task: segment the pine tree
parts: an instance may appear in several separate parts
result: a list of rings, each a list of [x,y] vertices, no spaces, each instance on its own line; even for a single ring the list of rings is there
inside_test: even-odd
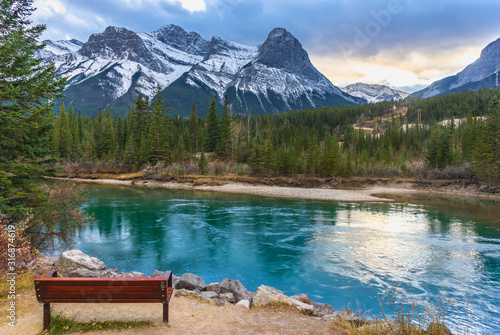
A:
[[[69,128],[69,119],[65,107],[64,103],[61,99],[61,104],[59,110],[59,114],[58,119],[59,123],[58,127],[59,133],[59,151],[60,157],[65,158],[69,158],[70,154],[70,150],[71,136]]]
[[[127,135],[129,135],[126,144],[123,156],[123,161],[126,166],[131,170],[135,170],[136,165],[137,161],[137,149],[134,135],[133,130]]]
[[[496,183],[500,181],[500,102],[495,95],[490,103],[486,120],[479,130],[479,137],[473,154],[474,166],[474,171],[478,179],[491,183]]]
[[[42,25],[31,25],[29,17],[34,10],[32,0],[11,0],[9,1],[0,1],[0,213],[10,215],[11,222],[15,222],[25,217],[29,210],[41,205],[46,201],[48,194],[29,181],[44,176],[50,172],[41,166],[49,153],[50,145],[50,133],[53,119],[49,116],[54,105],[48,102],[60,97],[66,81],[55,76],[55,67],[51,64],[42,65],[42,59],[35,59],[35,52],[45,47],[37,42],[46,27]]]
[[[434,128],[432,131],[427,143],[425,159],[428,167],[432,168],[436,168],[438,163],[438,153],[439,147],[438,149],[439,133],[438,128]]]
[[[439,137],[438,144],[437,164],[437,168],[441,170],[443,169],[452,163],[452,159],[453,155],[450,135],[451,127],[442,131]]]
[[[198,143],[198,131],[199,133],[198,124],[198,119],[196,115],[196,106],[194,102],[193,103],[193,104],[189,119],[188,131],[189,143],[189,149],[191,153],[193,153],[197,151]]]
[[[467,119],[465,127],[463,128],[461,141],[462,155],[462,159],[467,162],[471,161],[473,151],[475,146],[476,136],[476,128],[473,120],[471,111],[468,111]]]
[[[69,158],[73,161],[77,161],[81,156],[81,147],[79,130],[77,117],[76,116],[71,103],[68,109],[69,121],[70,142],[69,147]]]
[[[98,125],[99,136],[97,142],[98,154],[98,158],[105,160],[110,160],[114,158],[116,149],[116,142],[114,129],[113,124],[111,117],[111,111],[107,106],[104,113],[104,117],[98,118],[100,121]]]
[[[199,173],[203,175],[207,175],[208,173],[208,165],[204,150],[202,150],[199,161],[198,162],[198,167]]]
[[[209,106],[208,113],[206,121],[207,123],[206,127],[205,148],[206,152],[215,152],[217,148],[220,138],[219,122],[217,114],[218,114],[216,102],[214,96],[212,95]]]
[[[232,157],[232,136],[231,121],[231,117],[229,111],[228,100],[228,96],[226,93],[225,98],[224,109],[220,124],[220,136],[219,143],[217,148],[217,152],[219,156],[226,158]]]
[[[160,162],[170,163],[170,149],[168,141],[168,126],[169,128],[168,117],[165,115],[171,108],[166,109],[167,101],[162,99],[161,94],[161,87],[158,85],[152,105],[153,108],[148,137],[148,160],[153,164]]]
[[[318,141],[317,137],[313,134],[308,146],[306,157],[307,161],[307,170],[310,174],[314,176],[317,175],[319,168],[319,152],[320,150]]]

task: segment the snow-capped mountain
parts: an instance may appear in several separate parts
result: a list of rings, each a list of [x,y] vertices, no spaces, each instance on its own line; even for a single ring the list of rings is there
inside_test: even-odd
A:
[[[206,109],[207,102],[210,92],[214,93],[218,99],[222,102],[226,93],[232,106],[232,110],[241,114],[273,113],[292,110],[331,105],[363,103],[365,100],[346,94],[336,87],[311,64],[307,53],[297,39],[290,33],[282,28],[275,28],[269,35],[265,42],[261,46],[255,47],[250,47],[214,37],[210,43],[203,61],[194,66],[173,84],[164,91],[168,99],[179,103],[189,101],[189,105],[182,107],[186,110],[191,107],[192,101],[189,97],[200,91],[205,92],[204,100],[196,103],[198,107],[200,102],[202,107]],[[180,92],[186,94],[179,97]]]
[[[168,25],[150,33],[136,33],[125,28],[109,27],[102,33],[91,35],[85,44],[75,40],[54,42],[44,41],[48,46],[37,55],[55,63],[57,75],[67,77],[66,104],[73,103],[74,108],[85,114],[95,114],[100,107],[110,106],[113,114],[124,114],[140,92],[152,98],[157,84],[165,88],[163,94],[168,100],[175,114],[188,115],[195,101],[199,115],[205,115],[211,93],[221,104],[227,92],[234,113],[247,114],[270,113],[328,105],[353,104],[366,101],[350,95],[337,88],[312,65],[307,54],[298,40],[283,28],[274,29],[261,46],[247,46],[215,37],[209,42],[193,31],[188,33],[178,25]]]
[[[45,48],[36,52],[34,57],[41,58],[49,58],[54,56],[61,55],[78,51],[82,47],[84,43],[75,39],[69,40],[62,40],[56,41],[46,40],[42,42],[45,46]]]
[[[500,38],[486,46],[482,51],[480,57],[473,63],[467,66],[464,70],[453,76],[447,77],[441,80],[435,82],[423,90],[414,93],[410,96],[418,96],[425,98],[459,92],[470,89],[475,90],[482,88],[486,88],[488,89],[495,86],[496,77],[495,73],[497,64],[500,63]]]
[[[393,100],[391,99],[397,100],[404,99],[411,94],[405,92],[394,89],[384,85],[358,83],[352,84],[340,89],[353,96],[359,97],[364,99],[372,103]]]

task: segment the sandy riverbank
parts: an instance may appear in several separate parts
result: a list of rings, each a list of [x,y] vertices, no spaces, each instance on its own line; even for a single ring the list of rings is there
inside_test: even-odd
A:
[[[130,185],[146,187],[160,187],[172,189],[177,189],[244,194],[260,196],[303,199],[314,200],[338,201],[369,202],[392,201],[392,199],[385,198],[380,194],[409,194],[415,192],[411,185],[405,184],[399,184],[396,186],[372,186],[362,189],[339,189],[317,188],[303,188],[272,186],[251,185],[240,183],[229,183],[222,185],[194,185],[190,183],[163,182],[148,180],[126,180],[104,179],[93,179],[71,178],[72,181],[103,184]],[[59,179],[69,180],[64,178]]]

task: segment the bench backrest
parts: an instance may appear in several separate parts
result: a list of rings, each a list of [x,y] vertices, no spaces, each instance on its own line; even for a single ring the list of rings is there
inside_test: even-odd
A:
[[[144,278],[60,278],[55,271],[51,271],[46,277],[35,278],[35,288],[38,301],[44,303],[164,303],[169,301],[172,290],[172,275],[170,271],[166,272],[165,277],[153,278],[146,277]]]

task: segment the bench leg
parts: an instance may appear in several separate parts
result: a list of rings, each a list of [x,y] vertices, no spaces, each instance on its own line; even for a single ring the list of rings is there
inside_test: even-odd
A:
[[[50,324],[50,303],[44,303],[43,307],[44,315],[44,330],[48,328]]]
[[[163,322],[167,322],[168,324],[168,303],[163,303]]]

